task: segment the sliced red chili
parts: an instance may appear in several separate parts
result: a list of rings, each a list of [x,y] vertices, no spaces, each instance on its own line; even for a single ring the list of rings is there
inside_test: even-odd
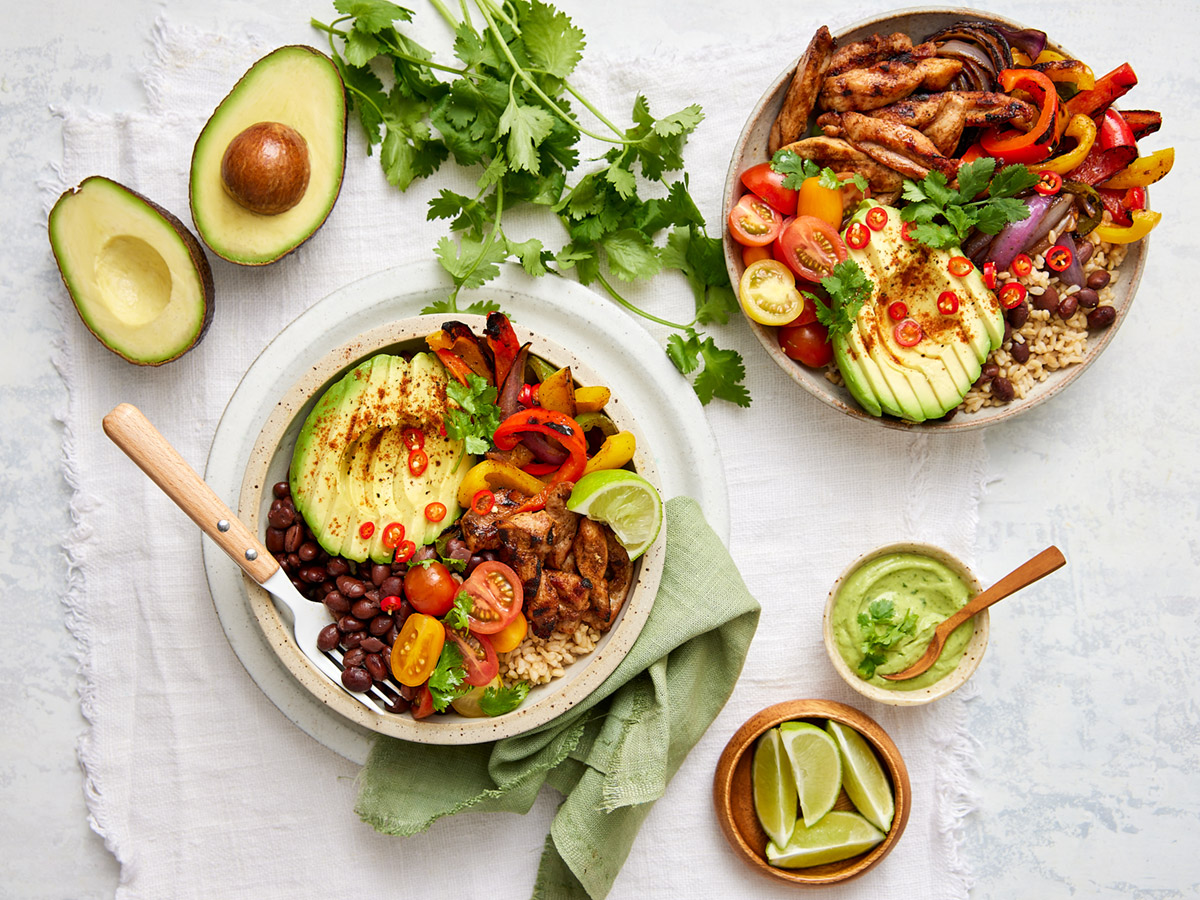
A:
[[[867,213],[865,219],[866,225],[873,231],[877,232],[885,228],[889,220],[889,216],[886,207],[877,206],[871,208]]]
[[[847,229],[845,240],[846,245],[853,249],[859,250],[864,248],[869,244],[871,237],[871,233],[869,229],[860,222],[855,222]]]
[[[895,325],[893,331],[894,338],[899,345],[906,347],[913,347],[924,337],[920,324],[912,318],[906,318]]]
[[[994,261],[986,261],[983,267],[983,277],[986,287],[990,290],[995,290],[997,285],[997,273]]]
[[[974,267],[971,261],[967,258],[963,256],[953,256],[948,263],[948,270],[950,274],[956,277],[964,277],[968,275],[973,271]]]
[[[944,315],[951,315],[958,311],[959,307],[959,299],[956,293],[950,290],[947,290],[940,293],[937,302],[937,309]]]
[[[423,430],[413,427],[405,427],[401,434],[403,443],[410,451],[423,448],[425,441],[425,434]]]
[[[426,519],[432,522],[440,522],[445,518],[447,511],[445,504],[436,501],[428,504],[425,508],[425,515]]]
[[[381,537],[381,543],[385,549],[395,549],[404,538],[405,530],[404,526],[400,523],[396,522],[392,522],[384,527]]]
[[[369,540],[374,533],[375,529],[375,523],[367,521],[360,526],[358,533],[363,540]]]
[[[1056,245],[1046,252],[1045,259],[1046,263],[1049,268],[1056,272],[1062,272],[1069,268],[1073,261],[1073,253],[1070,248],[1062,245]]]
[[[998,293],[998,297],[1002,306],[1007,309],[1015,308],[1025,301],[1028,292],[1024,286],[1018,282],[1007,282]]]
[[[1022,278],[1027,276],[1033,271],[1033,261],[1028,255],[1023,253],[1016,256],[1010,265],[1010,272],[1014,275]]]
[[[414,555],[416,547],[412,541],[408,540],[404,540],[397,546],[394,557],[394,562],[400,563],[407,562]]]
[[[414,477],[419,477],[424,473],[428,466],[428,457],[424,450],[419,448],[411,451],[409,455],[407,464],[410,472]]]
[[[486,489],[482,489],[473,496],[471,503],[471,510],[477,515],[485,515],[493,509],[495,504],[495,497],[492,491]]]
[[[1034,190],[1038,193],[1045,196],[1050,196],[1058,194],[1061,190],[1063,180],[1061,175],[1056,172],[1048,170],[1044,170],[1039,173],[1039,181],[1034,186]]]
[[[911,230],[913,223],[906,221],[902,223],[901,230],[901,239],[907,242],[912,242]]]
[[[908,314],[908,309],[905,303],[901,301],[895,301],[888,306],[888,316],[895,321],[903,320]]]
[[[390,595],[380,599],[380,608],[382,612],[389,615],[395,613],[400,607],[402,603],[402,599],[398,596]]]

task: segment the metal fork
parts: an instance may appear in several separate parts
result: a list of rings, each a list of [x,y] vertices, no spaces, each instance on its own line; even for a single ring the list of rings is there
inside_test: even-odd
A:
[[[332,682],[368,709],[383,714],[392,713],[387,707],[399,697],[399,687],[391,683],[376,683],[365,693],[354,692],[345,687],[341,678],[344,654],[339,648],[326,652],[318,648],[317,639],[320,630],[333,623],[324,604],[306,599],[297,590],[274,557],[138,409],[131,404],[121,403],[103,418],[104,433],[124,452],[248,575],[270,593],[279,607],[291,616],[296,643],[308,659]]]

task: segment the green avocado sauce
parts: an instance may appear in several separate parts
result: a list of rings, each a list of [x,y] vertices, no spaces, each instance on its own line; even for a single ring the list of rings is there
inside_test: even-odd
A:
[[[833,611],[832,628],[838,651],[852,671],[872,685],[891,690],[917,690],[932,685],[957,667],[974,630],[972,620],[953,631],[934,666],[918,677],[896,683],[879,676],[904,670],[922,656],[937,626],[965,604],[972,592],[961,577],[939,561],[914,553],[895,553],[872,559],[854,571],[840,586]]]

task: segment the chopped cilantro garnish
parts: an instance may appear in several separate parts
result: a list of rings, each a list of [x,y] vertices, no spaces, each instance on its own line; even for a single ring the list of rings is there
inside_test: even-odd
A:
[[[875,286],[855,260],[846,259],[835,266],[831,274],[822,279],[821,284],[828,293],[830,301],[828,305],[811,293],[803,292],[815,305],[817,320],[828,328],[830,337],[849,332],[864,302],[870,298]]]
[[[453,700],[467,693],[472,688],[465,683],[465,671],[461,652],[453,642],[447,642],[443,647],[439,660],[427,683],[435,711],[443,712]]]
[[[785,148],[776,152],[771,161],[771,169],[785,176],[783,183],[784,187],[798,190],[806,179],[817,177],[821,186],[833,190],[840,188],[843,183],[853,182],[859,190],[865,193],[869,185],[865,177],[857,172],[842,180],[830,167],[821,167],[811,160],[800,157],[795,151]]]
[[[445,625],[451,629],[466,632],[470,626],[468,617],[473,607],[473,601],[470,595],[465,591],[460,590],[455,597],[449,610],[442,619]]]
[[[958,189],[950,187],[944,174],[932,170],[920,183],[907,178],[904,182],[902,197],[912,202],[900,211],[903,220],[914,224],[908,233],[912,239],[937,249],[961,245],[972,227],[991,235],[999,233],[1006,224],[1029,218],[1029,208],[1014,196],[1038,182],[1038,176],[1024,165],[1009,165],[993,175],[996,163],[994,158],[982,157],[958,168]],[[986,188],[987,196],[978,200],[974,199]]]
[[[916,613],[910,610],[899,623],[894,620],[896,612],[894,602],[889,599],[876,599],[869,604],[866,612],[860,612],[857,619],[863,634],[861,647],[863,658],[857,669],[865,680],[874,676],[877,667],[885,663],[888,650],[905,635],[912,635],[915,631],[918,619]]]
[[[458,409],[448,408],[445,418],[446,435],[455,440],[464,440],[466,452],[473,455],[482,455],[492,447],[491,437],[501,422],[501,411],[496,405],[497,389],[483,378],[473,374],[467,374],[468,385],[464,386],[455,381],[448,382],[446,389],[447,396],[458,405]]]
[[[479,701],[480,708],[487,715],[493,717],[507,713],[515,709],[524,701],[530,690],[530,683],[522,681],[508,687],[497,688],[493,686],[487,687]]]

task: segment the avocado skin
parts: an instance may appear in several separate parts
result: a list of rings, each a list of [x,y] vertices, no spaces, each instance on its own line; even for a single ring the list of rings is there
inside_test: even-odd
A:
[[[277,48],[252,64],[214,109],[201,131],[194,146],[189,171],[189,205],[200,236],[211,251],[220,258],[238,265],[253,266],[269,265],[289,255],[313,237],[323,225],[336,204],[344,178],[349,115],[345,97],[345,87],[340,73],[330,57],[314,47],[298,43]],[[210,125],[229,101],[237,95],[249,77],[261,66],[285,51],[305,51],[329,66],[341,87],[342,101],[339,106],[341,148],[337,167],[338,171],[330,202],[318,219],[312,222],[306,234],[269,258],[247,259],[238,258],[214,245],[217,241],[209,239],[200,223],[202,216],[198,214],[196,183],[197,157],[201,154],[203,142]],[[225,148],[220,148],[216,155],[218,167]],[[246,210],[248,216],[257,215]]]
[[[150,361],[132,357],[121,352],[109,344],[103,336],[95,330],[79,310],[75,294],[63,268],[63,260],[55,240],[51,223],[47,226],[51,248],[60,276],[85,327],[109,350],[132,364],[151,367],[156,367],[178,359],[198,344],[206,334],[213,320],[215,311],[215,287],[210,264],[198,239],[180,219],[142,194],[117,181],[101,176],[89,176],[78,185],[63,192],[56,202],[50,216],[51,222],[60,203],[84,189],[91,182],[105,182],[130,195],[164,220],[174,231],[187,251],[193,267],[200,280],[205,311],[201,326],[191,341],[168,358]]]

